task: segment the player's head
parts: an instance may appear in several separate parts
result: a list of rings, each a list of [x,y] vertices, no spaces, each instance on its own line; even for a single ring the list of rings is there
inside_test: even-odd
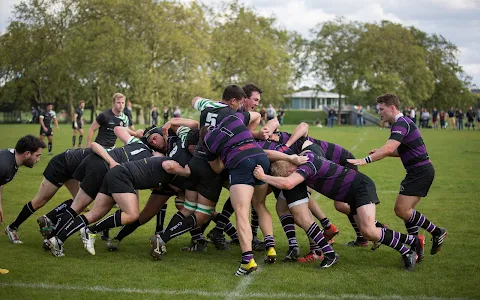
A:
[[[222,101],[226,103],[231,107],[236,110],[243,106],[246,96],[245,92],[243,90],[240,86],[236,85],[230,85],[225,88],[225,89],[222,96]]]
[[[393,124],[395,121],[395,116],[399,113],[400,101],[398,97],[396,95],[392,94],[386,94],[384,95],[376,97],[376,101],[379,105],[378,109],[379,109],[378,113],[380,116],[382,121],[383,120]]]
[[[274,176],[283,177],[287,177],[289,176],[296,171],[297,167],[293,164],[287,161],[280,160],[271,164],[271,168],[270,170],[272,175]]]
[[[46,109],[47,111],[51,111],[53,108],[53,103],[47,103],[46,105]]]
[[[190,153],[193,154],[194,152],[195,147],[197,144],[199,140],[200,136],[200,129],[196,128],[192,129],[191,129],[187,135],[185,143],[185,145]]]
[[[153,125],[144,130],[144,139],[145,137],[147,143],[155,150],[162,153],[166,153],[167,149],[167,144],[164,137],[161,127],[157,127]]]
[[[112,109],[118,114],[119,114],[124,111],[125,105],[125,97],[123,94],[119,93],[115,93],[112,98]]]
[[[79,103],[79,107],[80,109],[84,109],[85,105],[85,101],[83,100],[82,99]]]
[[[15,150],[16,154],[20,156],[20,164],[31,168],[39,161],[42,153],[42,149],[47,146],[38,138],[31,135],[26,135],[18,140],[17,145],[16,143]]]
[[[261,95],[263,91],[258,87],[251,83],[246,85],[241,89],[243,89],[246,95],[246,99],[243,106],[245,111],[254,111],[255,109],[259,104],[260,98],[261,100]]]

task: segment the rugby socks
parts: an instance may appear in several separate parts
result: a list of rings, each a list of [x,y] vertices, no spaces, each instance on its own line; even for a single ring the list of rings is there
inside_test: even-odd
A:
[[[268,236],[265,236],[264,240],[265,246],[265,250],[269,250],[268,249],[276,246],[275,245],[274,237],[270,235],[266,235]]]
[[[325,229],[326,229],[330,228],[331,224],[328,218],[323,218],[325,219],[320,220],[321,226]]]
[[[421,213],[414,210],[412,210],[412,214],[408,221],[405,222],[405,225],[409,234],[414,234],[418,235],[418,227],[421,227],[433,235],[440,235],[441,231],[422,214]],[[414,232],[414,227],[416,227],[416,233],[412,233]]]
[[[226,226],[225,225],[224,232],[232,239],[238,239],[238,234],[236,229],[233,224],[229,221]]]
[[[121,220],[121,215],[122,211],[119,209],[117,211],[101,221],[93,225],[88,227],[88,230],[93,233],[96,233],[108,229],[121,226],[122,225]]]
[[[69,226],[70,221],[78,215],[70,206],[68,206],[65,211],[58,219],[54,229],[52,232],[47,238],[51,238],[57,235],[57,233],[62,231],[68,224]]]
[[[349,213],[348,218],[356,234],[356,241],[360,243],[364,243],[368,241],[363,237],[363,236],[360,231],[356,223],[352,214],[350,214]]]
[[[296,239],[295,225],[293,216],[290,214],[286,214],[281,216],[280,217],[281,224],[286,235],[288,240],[289,248],[290,249],[294,247],[298,247],[298,243]]]
[[[81,147],[82,142],[83,138],[83,135],[81,135],[80,134],[79,139],[78,147]]]
[[[14,230],[17,230],[19,226],[35,212],[35,211],[33,208],[31,201],[24,205],[24,206],[19,214],[13,223],[10,224],[9,227]]]
[[[172,218],[170,222],[164,232],[160,236],[164,243],[166,243],[173,238],[189,231],[196,227],[196,216],[193,214],[187,217],[184,216],[181,212],[177,212]]]
[[[311,239],[309,239],[309,248],[311,253],[314,253],[318,255],[321,255],[321,249],[319,245]]]
[[[80,215],[76,217],[65,227],[65,228],[58,233],[57,238],[59,240],[63,243],[72,235],[82,228],[88,226],[89,222],[88,221],[84,215]]]
[[[45,215],[47,216],[50,221],[52,221],[53,224],[57,224],[58,222],[59,217],[66,211],[67,207],[70,207],[73,202],[73,199],[68,199],[59,205],[54,209]]]
[[[167,208],[167,204],[164,204],[161,208],[157,215],[156,220],[156,228],[155,232],[158,233],[159,233],[163,232],[164,228],[164,224],[166,213]]]
[[[223,209],[221,213],[216,215],[215,220],[216,224],[215,229],[216,229],[222,232],[225,230],[226,225],[230,222],[229,219],[233,213],[234,211],[233,207],[231,203],[231,199],[229,198],[228,198],[224,205]]]
[[[251,212],[251,225],[252,233],[253,237],[256,237],[258,233],[259,225],[258,215],[253,206],[252,205]]]
[[[254,258],[253,252],[251,251],[247,251],[242,253],[242,259],[241,263],[243,264],[247,264],[251,261],[250,260]]]
[[[130,224],[125,225],[122,227],[114,238],[120,241],[124,238],[132,233],[141,225],[139,220],[136,220],[136,221]]]
[[[204,240],[203,234],[202,234],[203,232],[202,227],[203,229],[203,225],[201,226],[191,230],[190,232],[191,236],[191,238],[193,241],[197,241]]]
[[[320,229],[318,225],[314,222],[309,228],[306,232],[310,239],[318,245],[321,249],[325,256],[333,256],[334,252],[333,248],[329,245]]]
[[[375,221],[375,226],[378,228],[386,228],[387,226],[385,224],[381,223],[376,220]]]
[[[404,246],[402,242],[400,240],[401,236],[402,235],[389,229],[383,228],[381,230],[381,235],[379,240],[377,241],[382,244],[392,248],[398,251],[401,255],[405,255],[409,250],[408,248]],[[411,236],[409,236],[413,238],[415,237]]]
[[[51,153],[52,151],[52,143],[49,142],[48,145],[48,152]]]
[[[76,136],[72,136],[72,146],[75,147],[76,140]]]

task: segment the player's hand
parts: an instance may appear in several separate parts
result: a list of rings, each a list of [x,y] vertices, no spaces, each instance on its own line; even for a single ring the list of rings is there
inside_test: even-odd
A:
[[[268,127],[264,127],[260,130],[261,134],[261,138],[262,140],[266,140],[270,137],[271,133],[270,129]]]
[[[109,166],[110,168],[111,169],[119,165],[120,164],[115,161],[114,161],[112,162],[111,162]]]
[[[58,127],[56,127],[57,131],[60,131],[60,128]]]
[[[191,171],[187,163],[184,168],[186,172],[186,176],[184,177],[187,177],[191,175]]]
[[[347,163],[348,162],[351,164],[359,166],[362,166],[367,164],[365,160],[363,159],[347,159]]]
[[[78,129],[78,125],[76,121],[74,124],[74,128],[77,129]]]
[[[44,126],[42,126],[44,132],[48,132],[48,129]]]
[[[290,158],[290,162],[296,165],[300,165],[306,163],[308,161],[308,157],[304,156],[299,156],[295,154],[289,156]]]
[[[279,142],[280,139],[278,135],[277,134],[273,134],[273,133],[269,136],[268,140],[269,139],[270,141]]]
[[[376,152],[377,151],[379,150],[377,149],[373,149],[369,152],[369,156],[370,155]]]
[[[135,134],[137,138],[139,138],[143,137],[144,133],[144,130],[142,129],[140,129],[136,131],[136,134]]]
[[[257,165],[254,170],[254,174],[255,178],[259,179],[257,180],[262,180],[263,182],[265,175],[263,168],[259,165]]]
[[[168,130],[169,130],[171,126],[171,122],[169,121],[162,126],[162,130],[165,137],[166,136],[167,138],[168,134]]]

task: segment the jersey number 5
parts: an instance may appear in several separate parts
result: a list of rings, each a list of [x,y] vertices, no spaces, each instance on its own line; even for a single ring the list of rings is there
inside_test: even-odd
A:
[[[207,113],[205,125],[207,126],[212,125],[210,126],[215,126],[216,124],[216,119],[218,115],[219,114],[212,113],[208,112],[210,113]]]

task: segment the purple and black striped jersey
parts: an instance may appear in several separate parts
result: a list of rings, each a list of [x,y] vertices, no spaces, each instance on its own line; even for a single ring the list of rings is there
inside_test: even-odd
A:
[[[351,188],[357,174],[357,171],[338,165],[315,153],[311,152],[305,154],[308,158],[307,164],[298,165],[296,172],[303,176],[307,185],[316,191],[333,200],[343,201],[347,200],[351,196],[350,193]]]
[[[204,139],[204,140],[209,152],[221,157],[222,160],[226,167],[230,168],[234,168],[243,160],[247,158],[263,154],[263,151],[257,143],[249,129],[245,125],[245,115],[241,113],[235,113],[235,114],[225,117],[217,126],[210,128]]]
[[[428,153],[419,129],[418,129],[413,121],[409,118],[404,117],[403,114],[399,114],[396,118],[396,122],[391,127],[391,134],[389,139],[395,140],[401,143],[397,150],[404,166],[407,171],[415,167],[417,167],[431,163]]]

